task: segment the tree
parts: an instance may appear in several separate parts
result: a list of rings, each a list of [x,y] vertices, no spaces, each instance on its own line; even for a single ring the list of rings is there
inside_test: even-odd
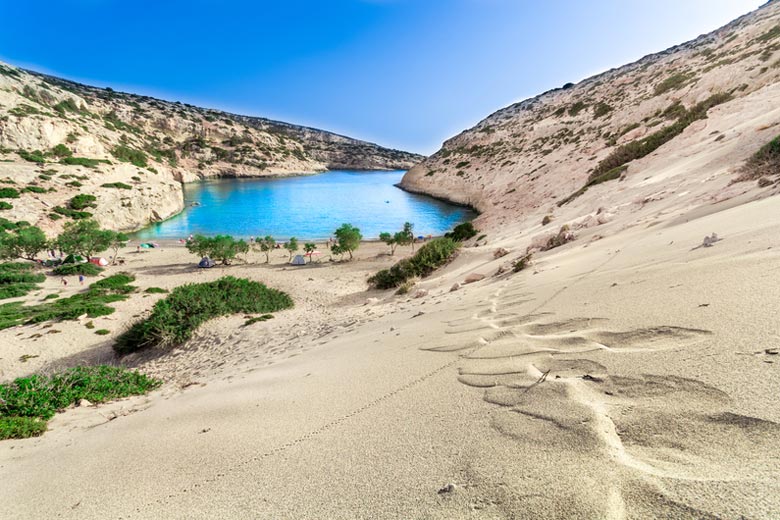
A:
[[[72,151],[68,147],[63,144],[57,144],[52,150],[53,155],[59,158],[69,157],[73,155]]]
[[[352,252],[356,250],[359,247],[362,236],[359,229],[349,224],[345,223],[336,230],[334,234],[336,238],[337,242],[336,246],[339,250],[335,251],[338,254],[348,253],[351,261],[353,258]]]
[[[113,236],[109,247],[113,252],[111,264],[115,264],[118,256],[119,249],[126,246],[129,238],[126,234],[119,232],[115,232]]]
[[[276,243],[272,236],[267,236],[261,239],[259,237],[254,240],[256,244],[265,255],[266,259],[265,263],[269,263],[270,259],[269,256],[269,252],[274,249]]]
[[[291,237],[288,242],[285,242],[283,246],[289,253],[289,259],[287,260],[292,260],[292,257],[295,252],[297,252],[299,245],[296,237]]]
[[[306,242],[303,247],[305,254],[309,256],[311,262],[312,258],[312,254],[316,249],[316,244],[311,242]]]
[[[413,233],[414,224],[409,222],[405,222],[403,226],[403,230],[401,232],[403,239],[403,245],[407,245],[411,244],[412,252],[414,252],[414,231]]]
[[[99,225],[95,220],[89,219],[84,219],[73,221],[66,224],[61,234],[57,237],[56,242],[57,247],[65,253],[79,255],[88,259],[92,257],[97,253],[107,250],[111,245],[116,233],[112,231],[100,229]]]
[[[35,260],[38,254],[48,248],[49,243],[44,233],[40,228],[33,226],[23,226],[9,232],[0,231],[0,258],[8,259],[21,258],[31,260]]]
[[[386,243],[390,248],[391,252],[391,256],[393,256],[398,243],[396,240],[396,236],[386,232],[382,232],[379,236],[380,241]]]
[[[201,235],[197,235],[187,243],[187,249],[191,252],[201,257],[206,256],[219,261],[224,265],[230,265],[230,261],[236,258],[238,254],[245,253],[249,251],[249,245],[243,240],[237,240],[231,236],[227,235],[218,235],[214,237],[208,237]]]

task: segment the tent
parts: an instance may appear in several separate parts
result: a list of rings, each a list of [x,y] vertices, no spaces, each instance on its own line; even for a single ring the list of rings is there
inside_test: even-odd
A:
[[[216,262],[212,260],[207,256],[204,256],[201,260],[198,265],[198,267],[203,268],[211,268],[215,266]]]
[[[305,260],[303,255],[296,255],[290,264],[295,265],[305,265]]]
[[[93,257],[88,261],[91,263],[100,266],[107,266],[108,262],[105,258],[101,257]]]

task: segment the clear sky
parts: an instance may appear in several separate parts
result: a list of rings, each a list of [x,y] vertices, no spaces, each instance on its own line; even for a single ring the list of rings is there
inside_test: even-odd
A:
[[[764,0],[189,0],[0,0],[0,60],[89,84],[317,127],[407,150],[430,154],[440,147],[441,142],[508,104],[636,59],[708,32],[759,6]]]

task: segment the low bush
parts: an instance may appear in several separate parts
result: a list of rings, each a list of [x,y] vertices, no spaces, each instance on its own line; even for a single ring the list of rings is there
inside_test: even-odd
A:
[[[249,326],[255,323],[259,322],[263,322],[273,318],[274,316],[271,314],[263,314],[265,315],[250,318],[248,319],[244,322],[244,326]]]
[[[123,162],[129,162],[135,166],[143,168],[147,166],[147,155],[142,151],[133,149],[123,145],[118,145],[113,148],[111,152],[114,157]]]
[[[777,136],[768,143],[763,146],[752,156],[751,156],[739,170],[739,175],[734,182],[740,182],[760,179],[763,177],[775,177],[780,175],[780,136]]]
[[[103,270],[102,268],[94,264],[87,262],[82,263],[77,263],[65,264],[57,267],[53,270],[53,274],[59,276],[71,276],[75,275],[96,276],[100,274]]]
[[[103,289],[120,293],[128,293],[133,291],[137,288],[129,285],[131,283],[135,280],[135,276],[128,273],[119,273],[94,282],[89,286],[93,289]]]
[[[119,182],[116,182],[112,183],[105,183],[100,186],[106,188],[124,189],[128,190],[132,189],[132,186],[125,183]]]
[[[0,384],[0,439],[11,438],[24,438],[42,434],[46,428],[46,422],[54,416],[56,412],[85,399],[94,404],[128,396],[144,394],[160,386],[161,382],[137,372],[118,367],[106,366],[93,367],[76,367],[49,376],[33,375],[17,379],[10,383]]]
[[[150,287],[144,290],[144,292],[150,294],[160,294],[167,293],[170,292],[166,289],[161,288],[157,287]]]
[[[0,210],[8,210],[13,209],[13,205],[9,203],[4,201],[0,201]]]
[[[36,271],[33,264],[18,262],[12,262],[8,263],[0,264],[0,299],[5,299],[23,296],[32,291],[38,288],[37,284],[42,283],[45,279],[45,275]]]
[[[101,163],[107,163],[110,161],[79,157],[65,157],[59,161],[61,164],[78,166],[82,166],[86,167],[93,168],[97,166]]]
[[[424,277],[448,262],[459,246],[456,241],[447,237],[434,239],[422,246],[412,257],[401,260],[388,269],[381,270],[368,279],[368,283],[379,289],[388,289],[398,287],[408,280],[415,277]]]
[[[96,206],[95,202],[97,198],[93,195],[87,194],[79,194],[74,197],[70,200],[68,204],[71,209],[76,210],[81,210],[87,208],[95,208]]]
[[[42,164],[46,162],[46,159],[42,152],[38,150],[32,151],[34,152],[29,152],[25,150],[18,150],[18,155],[23,159],[29,162],[33,162]]]
[[[110,331],[107,329],[99,329],[94,331],[94,333],[98,335],[106,335],[110,334]]]
[[[21,196],[20,195],[19,191],[14,188],[8,187],[2,187],[4,188],[0,188],[0,198],[18,198]]]
[[[64,216],[69,217],[75,220],[87,219],[92,217],[92,213],[84,211],[77,211],[72,209],[59,206],[56,206],[53,208],[54,214],[58,214]]]
[[[478,231],[474,227],[471,221],[456,225],[451,232],[445,233],[444,237],[460,242],[471,238],[477,235]]]
[[[268,313],[293,307],[292,299],[285,293],[269,288],[258,282],[227,276],[212,282],[185,285],[176,288],[166,297],[155,304],[149,317],[134,324],[118,338],[114,348],[116,352],[123,355],[148,347],[170,348],[180,345],[190,339],[194,331],[203,323],[216,317],[238,313]]]
[[[42,193],[46,193],[50,191],[45,188],[38,186],[33,185],[29,185],[22,189],[22,192]]]

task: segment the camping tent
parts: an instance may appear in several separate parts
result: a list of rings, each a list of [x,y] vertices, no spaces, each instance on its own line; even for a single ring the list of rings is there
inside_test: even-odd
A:
[[[216,262],[212,260],[207,256],[204,256],[201,260],[198,265],[198,267],[203,268],[210,268],[215,266]]]
[[[101,257],[94,257],[90,258],[89,262],[98,266],[107,266],[108,262],[105,258]]]
[[[305,260],[303,255],[296,255],[290,264],[295,265],[305,265]]]

